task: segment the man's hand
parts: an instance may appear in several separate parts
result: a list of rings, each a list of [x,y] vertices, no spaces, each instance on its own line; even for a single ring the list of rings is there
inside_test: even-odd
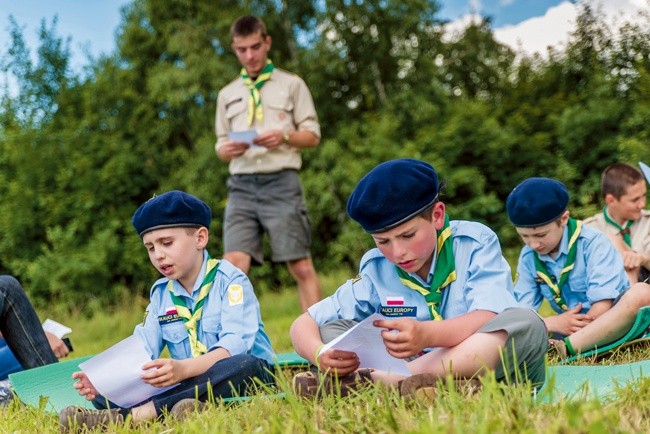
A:
[[[548,330],[552,332],[560,333],[564,335],[570,335],[574,333],[590,323],[595,319],[590,315],[580,313],[582,309],[582,305],[580,302],[576,307],[558,315],[545,318],[544,320]]]
[[[646,257],[643,255],[631,250],[626,251],[621,253],[623,258],[624,266],[627,271],[635,270],[639,268],[645,263]]]
[[[233,158],[239,157],[243,155],[250,146],[245,142],[235,141],[230,140],[223,143],[225,144],[218,147],[215,144],[215,149],[218,157],[225,161],[229,161]]]
[[[378,320],[373,322],[373,326],[388,329],[381,332],[384,343],[389,354],[395,357],[403,359],[409,357],[419,354],[427,346],[426,334],[422,322],[412,318],[402,318],[394,320]]]
[[[270,130],[263,133],[256,137],[253,141],[254,144],[265,147],[270,150],[276,149],[284,143],[284,135],[282,131],[278,130]]]
[[[48,340],[50,346],[52,350],[58,359],[65,357],[70,353],[67,347],[64,342],[55,335],[51,333],[46,331],[45,334]]]
[[[79,395],[83,396],[90,401],[95,399],[99,393],[98,392],[88,378],[86,374],[82,371],[79,371],[72,374],[72,378],[78,381],[73,384],[73,387],[78,390]]]
[[[343,376],[353,372],[359,368],[360,362],[356,353],[347,351],[331,349],[317,357],[317,363],[319,370],[334,375]]]
[[[182,360],[168,359],[157,359],[143,365],[142,368],[145,372],[141,375],[143,381],[155,387],[164,387],[176,384],[189,377],[185,373],[185,367]]]

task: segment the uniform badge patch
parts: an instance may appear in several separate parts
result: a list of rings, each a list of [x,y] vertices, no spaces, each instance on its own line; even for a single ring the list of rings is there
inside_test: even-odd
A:
[[[228,287],[228,296],[229,306],[233,306],[243,304],[243,297],[244,299],[243,291],[243,287],[237,284],[233,284]]]
[[[353,284],[361,280],[362,278],[363,277],[359,274],[351,280],[352,285]]]

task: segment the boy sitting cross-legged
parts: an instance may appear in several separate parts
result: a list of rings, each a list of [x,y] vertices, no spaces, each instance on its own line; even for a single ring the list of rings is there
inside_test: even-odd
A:
[[[132,223],[147,249],[151,263],[164,277],[154,283],[143,323],[137,326],[133,332],[141,339],[153,360],[143,365],[142,381],[156,387],[177,386],[131,408],[121,408],[109,402],[99,394],[84,372],[77,372],[72,376],[79,381],[73,386],[99,410],[89,410],[78,407],[68,407],[60,412],[60,424],[63,431],[87,428],[106,427],[111,423],[123,423],[128,414],[134,423],[154,419],[169,410],[172,415],[182,418],[186,412],[203,407],[210,396],[225,397],[245,394],[256,380],[269,384],[274,382],[270,369],[274,354],[260,317],[259,304],[247,276],[227,261],[211,259],[206,249],[211,213],[209,206],[193,196],[181,191],[170,191],[154,198],[140,206],[133,216]],[[165,346],[169,349],[172,358],[158,358]],[[178,311],[170,321],[168,310]]]

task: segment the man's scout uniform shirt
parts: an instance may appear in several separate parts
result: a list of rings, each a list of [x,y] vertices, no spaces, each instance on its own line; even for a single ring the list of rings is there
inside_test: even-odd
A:
[[[480,223],[466,221],[451,221],[454,259],[457,279],[442,289],[441,295],[440,312],[443,319],[448,319],[477,310],[487,310],[498,314],[508,308],[517,306],[513,293],[511,271],[509,266],[503,257],[496,234],[488,228]],[[366,253],[361,260],[359,276],[346,282],[331,296],[308,308],[309,313],[319,326],[338,319],[346,319],[360,321],[376,312],[391,318],[412,317],[422,321],[431,319],[428,306],[423,295],[402,283],[397,275],[396,266],[384,257],[377,248]],[[431,282],[435,269],[436,260],[434,251],[434,258],[427,283]],[[414,273],[410,275],[421,281]]]
[[[646,255],[650,255],[650,210],[642,210],[640,219],[636,221],[629,227],[631,244],[631,249],[636,252]],[[589,218],[584,220],[584,224],[596,229],[608,235],[617,235],[621,230],[606,221],[602,211],[601,212]],[[650,260],[642,264],[645,268],[650,270]]]
[[[199,340],[210,350],[221,347],[229,351],[230,355],[249,354],[273,364],[274,353],[261,320],[259,304],[250,282],[244,273],[222,258],[218,265],[218,270],[209,294],[206,299],[197,331]],[[144,322],[136,327],[133,333],[139,336],[153,359],[157,358],[166,345],[173,359],[186,359],[192,357],[189,340],[189,336],[182,319],[177,313],[167,288],[168,278],[162,278],[154,283],[150,293],[150,303],[146,309]],[[177,281],[173,281],[173,292],[186,302],[186,306],[193,310],[194,306],[197,301],[207,262],[207,251],[204,251],[204,260],[191,297]]]
[[[218,94],[216,120],[217,147],[229,139],[227,134],[232,131],[246,131],[254,128],[259,134],[269,130],[279,130],[285,133],[307,130],[320,137],[320,127],[312,97],[304,81],[299,77],[276,67],[268,81],[259,89],[264,116],[261,123],[255,118],[252,125],[248,125],[248,100],[250,91],[240,76],[223,88]],[[300,170],[302,162],[299,149],[283,143],[278,149],[261,152],[248,151],[240,157],[234,158],[229,162],[229,171],[231,175],[262,173],[272,173],[287,169]]]
[[[600,232],[594,229],[583,225],[577,241],[577,253],[573,269],[564,285],[560,288],[562,297],[570,310],[582,302],[582,313],[587,312],[595,302],[615,298],[629,287],[629,281],[625,272],[621,257],[609,239]],[[545,297],[549,301],[551,306],[558,314],[564,312],[554,301],[550,288],[537,274],[534,259],[534,252],[530,247],[524,246],[520,254],[515,285],[515,295],[520,305],[537,310]],[[547,269],[556,282],[562,270],[565,266],[568,252],[568,228],[565,226],[558,254],[555,260],[549,255],[539,255],[539,259],[545,264]]]

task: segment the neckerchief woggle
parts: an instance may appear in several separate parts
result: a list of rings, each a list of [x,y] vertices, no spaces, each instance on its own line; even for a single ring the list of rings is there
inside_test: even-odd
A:
[[[254,118],[261,122],[263,121],[263,110],[261,102],[261,95],[259,90],[271,76],[274,69],[274,65],[270,59],[267,59],[266,65],[254,82],[249,76],[245,68],[241,68],[240,75],[246,85],[250,91],[248,102],[249,109],[248,112],[248,126],[252,125]]]
[[[626,221],[625,227],[620,225],[608,215],[607,210],[607,206],[605,206],[603,210],[603,215],[607,223],[613,226],[619,230],[619,234],[623,236],[624,241],[630,248],[631,246],[630,228],[634,222],[631,220]]]
[[[440,305],[442,298],[441,291],[451,283],[456,280],[455,265],[453,250],[453,243],[448,215],[445,215],[445,219],[444,224],[441,230],[437,232],[437,257],[434,275],[431,284],[427,286],[423,284],[398,266],[395,266],[400,280],[404,285],[418,292],[423,295],[428,305],[431,319],[436,320],[443,320],[440,311]]]
[[[553,299],[558,307],[563,310],[568,310],[566,303],[561,294],[561,287],[567,281],[570,271],[573,269],[577,253],[577,241],[582,228],[582,222],[569,217],[567,225],[569,241],[567,257],[564,268],[562,270],[558,282],[554,282],[555,278],[551,278],[548,270],[545,264],[540,260],[537,252],[534,252],[535,267],[537,272],[537,276],[543,280],[550,288]]]
[[[203,306],[211,288],[218,269],[219,261],[215,259],[211,259],[208,254],[208,259],[204,278],[201,285],[198,298],[193,311],[188,308],[182,298],[174,294],[173,289],[173,281],[169,280],[167,286],[172,300],[177,310],[178,315],[182,318],[190,339],[190,345],[192,357],[197,357],[207,353],[207,347],[198,339],[197,330],[198,323],[201,318]]]

